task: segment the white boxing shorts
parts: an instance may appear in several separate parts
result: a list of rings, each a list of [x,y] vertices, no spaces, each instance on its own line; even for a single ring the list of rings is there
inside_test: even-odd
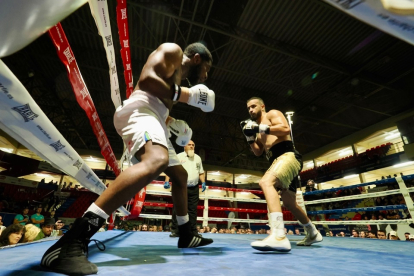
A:
[[[168,149],[169,157],[169,166],[173,166],[180,164],[175,151],[169,139],[169,131],[165,122],[169,115],[169,111],[161,100],[149,93],[140,90],[136,90],[131,95],[129,99],[123,102],[123,106],[119,106],[116,111],[114,117],[114,125],[116,130],[123,140],[126,146],[126,150],[124,154],[125,158],[122,158],[122,162],[126,161],[130,164],[135,164],[139,162],[134,155],[140,149],[150,140],[154,143],[159,144]]]

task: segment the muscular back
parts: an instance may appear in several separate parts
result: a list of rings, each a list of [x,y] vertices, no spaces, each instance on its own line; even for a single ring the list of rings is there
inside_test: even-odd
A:
[[[173,84],[180,84],[182,75],[181,63],[183,58],[183,53],[181,49],[178,45],[171,43],[164,43],[158,47],[155,51],[150,54],[141,72],[140,78],[135,88],[151,94],[159,98],[170,111],[173,105],[172,96],[172,90],[171,88]]]
[[[271,127],[271,134],[257,134],[257,140],[263,145],[266,152],[274,145],[284,141],[291,141],[291,138],[289,134],[285,134],[287,130],[285,130],[283,134],[278,131],[272,131],[272,127],[278,127],[276,128],[282,127],[286,129],[287,128],[290,133],[290,129],[287,120],[281,112],[277,110],[270,110],[264,114],[261,118],[260,124],[265,124]]]

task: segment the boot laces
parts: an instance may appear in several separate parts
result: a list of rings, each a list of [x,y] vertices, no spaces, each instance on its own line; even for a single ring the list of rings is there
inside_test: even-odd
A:
[[[88,256],[88,245],[91,241],[95,242],[95,244],[100,251],[104,251],[106,248],[103,242],[100,241],[95,239],[85,239],[84,241],[78,240],[73,240],[71,246],[68,247],[67,254],[70,257],[75,257],[77,256],[84,255]]]

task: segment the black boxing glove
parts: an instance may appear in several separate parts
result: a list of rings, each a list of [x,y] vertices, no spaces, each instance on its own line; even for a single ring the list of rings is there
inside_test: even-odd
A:
[[[249,136],[244,133],[244,128],[249,122],[253,122],[249,119],[241,122],[240,121],[240,125],[248,143],[251,144],[255,142],[256,138],[256,134],[253,135],[249,135]]]
[[[252,136],[258,134],[256,133],[265,134],[269,134],[270,132],[270,128],[269,126],[264,124],[260,124],[260,125],[255,122],[251,120],[249,120],[242,128],[245,136]]]

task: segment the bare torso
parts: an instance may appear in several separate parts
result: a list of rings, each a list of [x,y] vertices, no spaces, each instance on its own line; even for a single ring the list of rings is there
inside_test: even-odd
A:
[[[257,134],[257,138],[264,147],[264,151],[267,152],[270,148],[279,143],[285,141],[291,141],[291,139],[290,135],[278,136],[270,134],[259,134],[261,133]],[[261,117],[261,121],[257,123],[261,124],[272,125],[272,121],[267,117],[269,116],[267,112],[266,115]]]

